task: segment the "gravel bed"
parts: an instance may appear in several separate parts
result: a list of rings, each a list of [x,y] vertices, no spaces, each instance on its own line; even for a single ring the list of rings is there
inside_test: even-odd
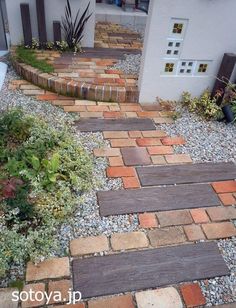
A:
[[[112,68],[119,70],[121,70],[126,74],[138,75],[140,70],[141,60],[142,55],[128,54],[130,55],[125,55],[125,60],[121,60],[111,67]]]
[[[185,108],[178,106],[178,110],[181,114],[180,118],[176,120],[174,124],[162,125],[157,125],[157,127],[162,129],[170,135],[182,135],[187,141],[184,146],[175,146],[176,153],[183,153],[190,154],[194,162],[208,162],[231,161],[236,162],[236,124],[226,124],[222,122],[212,121],[207,121],[195,114],[191,113]]]
[[[78,198],[78,204],[80,204],[76,210],[74,216],[68,219],[65,223],[60,226],[57,235],[60,247],[59,251],[52,251],[52,256],[62,256],[68,253],[69,241],[74,238],[81,236],[87,236],[104,234],[107,235],[118,232],[129,232],[138,229],[138,215],[128,215],[112,216],[105,218],[101,218],[99,214],[99,210],[96,196],[96,192],[100,190],[112,190],[122,188],[122,183],[120,179],[107,179],[105,171],[108,164],[106,158],[97,158],[93,157],[94,168],[94,172],[93,176],[94,186],[92,191]],[[64,112],[61,108],[51,105],[50,103],[40,102],[33,98],[25,95],[19,90],[8,90],[8,84],[10,80],[19,78],[10,66],[0,95],[0,112],[13,107],[21,107],[25,113],[40,116],[48,121],[53,125],[60,128],[62,124],[72,124],[75,118],[69,114]],[[104,146],[109,146],[108,142],[104,140],[101,133],[79,133],[75,132],[75,135],[85,150],[92,154],[93,149]],[[9,276],[0,282],[0,287],[4,287],[8,286],[10,281],[24,278],[25,264],[13,264]]]
[[[221,240],[218,241],[218,246],[222,254],[225,261],[231,272],[230,276],[218,277],[212,279],[201,281],[200,284],[203,293],[205,297],[207,302],[206,306],[220,305],[220,304],[236,302],[236,237],[231,239]]]

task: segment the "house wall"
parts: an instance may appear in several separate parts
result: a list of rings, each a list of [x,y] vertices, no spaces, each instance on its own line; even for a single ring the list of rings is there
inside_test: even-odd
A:
[[[236,8],[236,0],[230,0],[151,0],[147,24],[146,31],[139,83],[141,103],[153,103],[157,97],[164,99],[179,100],[183,91],[188,91],[195,95],[200,95],[207,87],[212,88],[224,53],[228,52],[232,53],[236,52],[236,42],[235,38],[236,20],[235,16]],[[179,23],[183,25],[183,29],[181,34],[173,33],[173,23]],[[166,63],[173,63],[174,67],[172,72],[165,72],[165,67]],[[174,47],[177,42],[181,46],[175,49],[179,51],[177,55],[173,55],[174,48],[167,45],[172,42]],[[207,64],[206,72],[198,73],[199,64]],[[166,50],[172,50],[169,55]],[[186,73],[189,66],[190,73]],[[236,71],[234,74],[234,80],[236,77]],[[182,65],[185,61],[185,67]]]
[[[11,43],[14,45],[19,44],[23,39],[22,20],[21,22],[20,3],[28,3],[30,7],[32,29],[33,37],[37,38],[38,37],[36,9],[36,0],[7,0],[6,3],[8,16],[10,36],[11,36]],[[82,44],[85,47],[93,47],[94,43],[95,16],[95,0],[74,0],[70,0],[72,10],[75,15],[80,7],[82,13],[87,5],[89,1],[90,1],[90,12],[93,12],[93,14],[86,25],[85,29],[85,33]],[[48,40],[53,41],[53,21],[58,20],[60,21],[62,16],[64,16],[64,9],[66,4],[66,0],[45,0],[45,7],[46,23]]]

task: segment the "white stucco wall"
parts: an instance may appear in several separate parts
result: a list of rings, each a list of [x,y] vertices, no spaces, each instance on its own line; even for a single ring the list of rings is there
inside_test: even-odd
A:
[[[32,29],[33,37],[38,37],[36,7],[35,0],[7,0],[6,3],[8,16],[10,36],[11,36],[11,43],[14,45],[19,44],[23,39],[22,20],[21,22],[20,3],[29,3],[30,8]],[[70,0],[72,10],[75,15],[80,7],[82,13],[87,5],[89,1],[90,1],[90,13],[93,12],[93,14],[86,25],[85,30],[84,36],[82,44],[85,47],[93,47],[94,43],[95,16],[95,0],[74,0]],[[48,40],[53,40],[53,21],[57,20],[61,22],[61,17],[64,16],[64,9],[66,4],[66,0],[45,0],[45,12],[46,18],[47,36]]]
[[[203,90],[213,86],[224,52],[235,53],[236,49],[235,28],[236,30],[236,0],[151,0],[149,15],[146,28],[145,44],[142,61],[141,70],[139,81],[140,95],[140,103],[153,103],[157,97],[175,100],[179,100],[183,91],[188,91],[195,95],[200,95]],[[196,74],[185,76],[178,74],[166,74],[164,71],[165,63],[171,61],[166,53],[168,38],[173,37],[171,23],[171,18],[179,18],[187,21],[186,31],[183,37],[182,48],[178,56],[180,60],[200,61],[209,60],[208,70],[206,74]]]

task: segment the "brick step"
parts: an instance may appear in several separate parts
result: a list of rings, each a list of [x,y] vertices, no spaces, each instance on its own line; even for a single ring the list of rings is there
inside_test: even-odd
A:
[[[212,242],[204,243],[184,245],[147,250],[97,257],[73,260],[72,266],[74,287],[74,291],[78,291],[82,292],[84,298],[88,298],[121,293],[130,291],[134,291],[168,285],[200,279],[205,279],[229,274],[229,270],[220,254],[217,244]]]
[[[187,209],[211,207],[216,206],[220,206],[221,204],[220,200],[210,184],[196,184],[194,185],[183,185],[164,187],[140,188],[142,189],[112,191],[98,192],[97,194],[100,211],[100,215],[104,216],[126,214],[174,210]]]
[[[136,168],[140,181],[141,185],[144,186],[173,185],[174,184],[197,183],[203,183],[220,181],[227,180],[232,180],[236,179],[236,165],[232,162],[226,162],[221,163],[206,163],[187,165],[160,166],[148,167],[140,167]]]

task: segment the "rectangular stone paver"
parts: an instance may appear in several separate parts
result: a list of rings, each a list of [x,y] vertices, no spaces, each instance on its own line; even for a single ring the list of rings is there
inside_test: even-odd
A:
[[[185,165],[150,167],[141,167],[137,168],[137,172],[139,176],[142,186],[170,185],[174,184],[201,183],[205,183],[214,181],[218,181],[236,178],[236,167],[234,163],[205,163],[197,164]],[[215,184],[216,187],[220,186]],[[236,181],[235,186],[236,188]]]
[[[138,308],[164,308],[162,307],[169,308],[182,308],[183,306],[181,298],[178,292],[175,288],[171,287],[167,288],[164,288],[156,290],[154,290],[139,292],[135,294],[137,305]]]
[[[69,259],[68,257],[64,257],[62,258],[54,258],[46,260],[36,265],[31,262],[30,261],[27,265],[26,276],[26,281],[36,281],[46,279],[51,279],[63,277],[69,277],[70,275],[70,270]]]
[[[71,241],[70,246],[71,255],[74,256],[84,255],[89,254],[101,252],[108,250],[109,250],[109,246],[107,238],[104,234],[100,236],[95,236],[80,238],[75,239]]]
[[[46,297],[43,297],[40,301],[35,298],[34,295],[38,293],[36,292],[40,292],[43,295],[46,290],[46,288],[44,283],[38,283],[34,284],[30,284],[25,286],[23,290],[23,291],[28,293],[32,291],[34,292],[32,296],[32,300],[28,299],[27,301],[22,301],[21,307],[24,308],[38,307],[44,305],[46,302]]]
[[[155,128],[154,124],[153,124],[152,120],[148,119],[139,119],[131,118],[129,119],[80,119],[76,124],[77,129],[84,132],[108,131],[128,131],[141,130],[145,131],[150,130],[154,130]]]
[[[161,212],[157,214],[158,219],[161,227],[171,226],[180,225],[192,224],[192,219],[190,213],[186,210],[183,210],[179,211],[173,211]]]
[[[97,193],[101,216],[117,215],[121,214],[138,213],[186,209],[193,208],[210,207],[220,205],[220,201],[210,184],[202,184],[200,185],[184,185],[164,187],[157,187],[129,190],[99,192]],[[122,175],[123,169],[121,170],[117,169],[117,171],[109,172],[109,176]],[[122,176],[126,176],[127,172]]]
[[[148,240],[144,232],[132,232],[128,233],[117,233],[112,235],[111,238],[111,245],[113,250],[118,250],[135,249],[147,247],[149,246]]]
[[[203,230],[206,235],[208,239],[216,239],[225,238],[229,237],[236,236],[236,229],[233,223],[229,222],[222,222],[220,223],[203,224],[202,226]]]
[[[91,301],[88,302],[88,308],[135,308],[131,294],[127,294],[129,295],[118,296],[112,297],[111,298],[99,299]]]
[[[182,227],[172,227],[168,228],[164,228],[152,230],[148,232],[148,235],[152,246],[154,247],[163,246],[167,245],[174,244],[182,243],[186,241],[186,238]]]
[[[216,207],[207,209],[207,212],[209,216],[212,221],[221,221],[225,220],[236,219],[236,208],[235,208],[231,206],[227,207]]]
[[[17,289],[11,288],[1,288],[0,291],[0,307],[3,308],[16,308],[18,307],[18,303],[17,301],[13,302],[12,299],[12,292],[18,291]]]
[[[217,244],[212,241],[207,243],[202,243],[176,246],[122,253],[118,254],[80,259],[74,259],[72,263],[74,290],[82,293],[84,299],[98,296],[102,296],[159,287],[178,283],[182,282],[208,278],[229,274],[229,270],[219,251]]]

